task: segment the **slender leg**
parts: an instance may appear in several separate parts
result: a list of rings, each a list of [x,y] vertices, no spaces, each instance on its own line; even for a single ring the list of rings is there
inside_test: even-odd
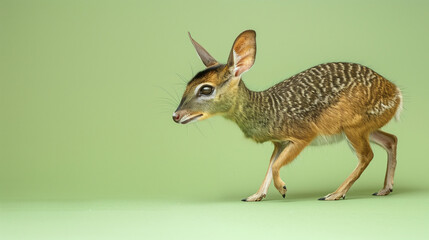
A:
[[[269,187],[272,180],[272,165],[276,160],[278,157],[280,152],[282,152],[286,145],[286,143],[273,142],[274,146],[274,150],[272,156],[271,155],[269,166],[267,172],[263,181],[258,191],[254,194],[244,199],[241,200],[243,201],[247,201],[251,202],[256,201],[261,201],[266,195]]]
[[[373,157],[373,153],[369,143],[369,133],[364,133],[353,131],[347,132],[345,131],[347,137],[351,144],[355,150],[359,160],[359,162],[357,166],[351,174],[340,186],[336,191],[318,200],[338,200],[342,197],[344,199],[347,192],[353,184],[360,176],[369,164]]]
[[[370,134],[369,139],[382,147],[387,151],[388,157],[387,167],[383,189],[382,189],[372,195],[381,196],[387,195],[393,191],[393,184],[394,174],[396,166],[396,159],[397,141],[397,137],[391,134],[378,130]]]
[[[309,142],[305,141],[297,141],[293,142],[290,142],[285,148],[279,155],[277,159],[272,165],[272,171],[274,183],[274,185],[276,188],[284,198],[287,190],[285,184],[280,177],[279,171],[281,167],[293,161],[300,152],[308,145],[310,141]]]

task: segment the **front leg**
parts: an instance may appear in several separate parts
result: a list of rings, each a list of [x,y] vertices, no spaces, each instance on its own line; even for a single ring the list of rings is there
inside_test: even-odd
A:
[[[274,163],[272,165],[272,172],[274,183],[274,185],[283,197],[284,199],[287,189],[285,185],[285,184],[280,177],[279,171],[281,167],[293,161],[298,155],[311,141],[296,141],[292,142],[289,142],[282,152],[279,153],[278,157]]]
[[[271,155],[269,166],[267,172],[263,181],[258,191],[254,194],[246,198],[242,199],[242,201],[252,202],[256,201],[260,201],[264,198],[265,198],[269,187],[272,180],[272,166],[275,161],[276,163],[276,160],[281,152],[282,152],[286,145],[286,143],[274,142],[273,141],[274,146],[274,150],[272,156]]]

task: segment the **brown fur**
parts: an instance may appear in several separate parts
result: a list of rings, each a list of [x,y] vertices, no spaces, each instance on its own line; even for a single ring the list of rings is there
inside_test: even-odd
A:
[[[200,72],[189,82],[180,104],[173,117],[176,122],[183,123],[205,119],[215,115],[221,115],[237,123],[246,136],[258,142],[272,141],[275,146],[266,176],[258,192],[244,200],[249,201],[260,201],[265,195],[272,177],[275,186],[284,198],[286,191],[286,187],[279,174],[280,168],[289,163],[318,136],[326,137],[344,134],[356,153],[359,160],[357,167],[336,191],[321,199],[326,200],[335,200],[343,198],[352,185],[359,177],[374,157],[369,142],[371,140],[385,148],[388,153],[388,165],[384,187],[375,195],[388,195],[392,189],[394,172],[396,165],[396,150],[397,138],[393,135],[378,130],[389,122],[399,110],[402,99],[399,89],[383,77],[367,67],[353,63],[330,63],[318,65],[293,76],[264,91],[256,92],[249,90],[241,79],[241,75],[253,65],[256,52],[255,31],[248,30],[239,35],[233,45],[226,65],[221,65],[203,48],[191,38],[191,40],[207,69]],[[213,90],[209,95],[200,95],[200,89],[204,86],[210,86]]]

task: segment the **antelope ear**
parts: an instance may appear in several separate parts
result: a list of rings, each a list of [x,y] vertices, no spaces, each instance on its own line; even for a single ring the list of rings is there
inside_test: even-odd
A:
[[[218,64],[218,63],[205,49],[192,38],[190,33],[188,32],[189,37],[199,56],[202,61],[206,67],[210,67]]]
[[[253,65],[255,60],[256,52],[256,32],[253,30],[248,30],[241,33],[236,39],[231,50],[228,61],[228,67],[232,68],[232,72],[233,76],[237,77],[241,77],[242,74],[250,69]]]

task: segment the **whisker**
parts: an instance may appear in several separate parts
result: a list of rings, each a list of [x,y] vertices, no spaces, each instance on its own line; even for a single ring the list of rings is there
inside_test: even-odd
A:
[[[208,123],[210,126],[212,130],[214,130],[213,126],[211,122],[212,121],[207,121],[205,122],[209,122]]]
[[[174,91],[175,95],[176,93],[177,99],[181,99],[179,95],[176,90],[175,88]]]
[[[168,113],[170,114],[174,111],[174,107],[173,109],[169,108],[168,109],[165,105],[164,107],[158,108],[158,109],[164,113]]]
[[[160,103],[167,103],[172,105],[170,106],[174,106],[178,103],[174,100],[169,98],[158,97],[160,98],[157,98]]]
[[[196,128],[200,133],[203,137],[207,137],[205,135],[201,130],[198,125],[199,124],[192,124],[195,125]]]
[[[187,84],[186,78],[184,78],[181,74],[177,73],[175,74],[181,79],[183,83]]]
[[[169,92],[164,88],[161,86],[156,86],[161,89],[166,93],[173,99],[178,103],[180,102],[179,98],[177,98]]]
[[[171,111],[168,109],[163,109],[165,110],[159,109],[158,114],[170,114],[171,116]]]
[[[157,107],[156,108],[168,111],[168,112],[172,112],[176,109],[177,105],[169,100],[167,99],[163,99],[165,100],[154,102],[152,104]]]
[[[179,86],[183,86],[183,83],[173,83],[174,85]]]

